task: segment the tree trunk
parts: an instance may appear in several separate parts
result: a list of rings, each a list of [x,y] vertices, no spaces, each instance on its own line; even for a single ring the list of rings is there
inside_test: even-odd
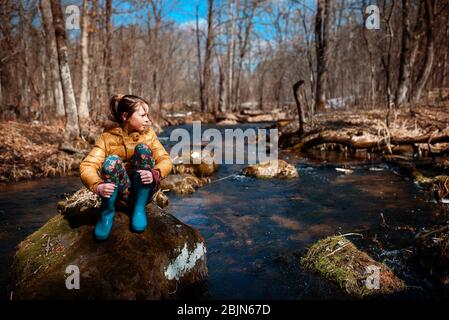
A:
[[[198,14],[199,9],[197,5],[196,12],[196,37],[197,47],[198,69],[199,90],[199,94],[201,111],[203,111],[203,107],[205,103],[204,98],[205,97],[204,90],[204,83],[202,66],[201,51],[201,43],[199,25],[199,12]]]
[[[113,94],[112,77],[112,50],[111,31],[111,27],[112,5],[112,0],[106,0],[106,42],[104,50],[105,73],[106,85],[107,94],[108,96]]]
[[[60,0],[51,0],[51,8],[53,19],[58,56],[60,74],[62,85],[65,109],[66,111],[66,129],[68,136],[67,138],[71,139],[79,136],[79,127],[77,109],[72,83],[70,70],[68,60],[68,49],[66,43],[66,35],[62,10]]]
[[[395,4],[394,1],[388,15],[386,15],[385,23],[388,36],[386,38],[386,48],[383,48],[384,51],[381,57],[381,62],[384,70],[385,80],[385,90],[387,98],[387,112],[385,120],[387,128],[390,126],[390,117],[393,112],[396,119],[396,113],[392,106],[391,79],[390,73],[391,59],[391,50],[394,37],[393,29],[391,25],[391,19],[394,9]],[[386,1],[384,0],[383,5],[383,9],[386,10]]]
[[[402,0],[402,40],[400,56],[398,88],[396,93],[395,102],[396,107],[399,108],[407,99],[408,88],[407,84],[409,84],[411,67],[410,64],[411,53],[410,46],[410,21],[409,17],[410,13],[410,5],[409,0]]]
[[[240,41],[238,65],[236,81],[235,103],[236,107],[240,105],[240,81],[242,68],[243,64],[243,60],[245,56],[247,51],[247,47],[249,42],[252,28],[254,14],[257,7],[258,1],[253,1],[251,5],[249,17],[247,19],[247,23],[244,34],[243,41]],[[239,39],[241,38],[240,32],[242,28],[240,28]]]
[[[40,5],[42,16],[42,21],[45,34],[47,55],[49,62],[50,73],[51,79],[51,85],[56,112],[56,119],[64,119],[65,115],[64,101],[60,76],[59,69],[58,55],[57,50],[53,25],[53,21],[51,9],[50,0],[41,0]]]
[[[232,112],[234,108],[232,100],[233,92],[233,88],[234,66],[234,10],[233,1],[229,1],[229,25],[227,29],[227,65],[228,69],[227,93],[226,92],[227,100],[227,106]]]
[[[204,112],[210,107],[211,101],[211,89],[210,91],[211,73],[212,52],[214,37],[214,15],[213,11],[214,7],[214,0],[208,0],[208,16],[207,20],[208,26],[206,42],[205,49],[205,55],[203,69],[203,88],[202,92],[204,96],[203,96],[201,108],[201,111]]]
[[[315,22],[315,37],[317,65],[317,73],[315,97],[315,111],[319,112],[324,110],[326,102],[326,90],[328,67],[328,41],[329,19],[329,0],[318,0],[317,7],[317,12]]]
[[[88,87],[89,65],[88,41],[89,35],[89,17],[88,0],[83,0],[83,10],[82,25],[80,45],[81,57],[81,90],[79,108],[79,115],[80,123],[82,124],[89,120],[88,95]]]
[[[90,67],[91,71],[89,76],[90,98],[90,105],[91,119],[98,120],[99,116],[102,112],[101,95],[101,82],[103,78],[101,75],[102,73],[102,58],[100,46],[101,32],[102,28],[100,28],[101,24],[99,16],[98,4],[98,0],[92,0],[92,9],[90,17],[89,47],[90,51],[90,57],[92,57]]]
[[[435,0],[426,0],[425,7],[425,11],[424,18],[425,16],[426,33],[426,39],[425,60],[417,82],[413,98],[414,103],[417,103],[421,96],[422,91],[426,84],[430,74],[432,70],[434,57],[434,39],[433,30],[434,20],[435,4]]]
[[[218,96],[218,110],[223,113],[226,112],[226,105],[225,84],[225,72],[223,62],[223,57],[219,54],[217,54],[217,59],[219,70],[219,75]]]

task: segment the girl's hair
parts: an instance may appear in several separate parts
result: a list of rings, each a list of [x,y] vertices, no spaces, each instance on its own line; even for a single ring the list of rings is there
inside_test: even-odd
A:
[[[126,95],[116,94],[110,97],[110,107],[111,115],[110,120],[123,125],[123,120],[122,115],[126,112],[129,118],[138,108],[140,105],[144,108],[149,106],[148,102],[144,99],[138,96],[132,95]]]

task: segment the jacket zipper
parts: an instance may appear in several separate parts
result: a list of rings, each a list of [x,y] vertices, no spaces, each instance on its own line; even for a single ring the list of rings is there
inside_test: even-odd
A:
[[[125,150],[125,163],[127,160],[127,151],[126,144],[124,140],[124,138],[122,135],[122,140]]]

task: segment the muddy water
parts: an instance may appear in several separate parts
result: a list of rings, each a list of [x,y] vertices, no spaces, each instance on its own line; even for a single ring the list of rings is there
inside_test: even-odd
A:
[[[413,232],[437,222],[448,219],[447,209],[434,201],[431,195],[397,174],[376,159],[367,160],[365,155],[346,158],[335,153],[316,153],[300,159],[288,154],[280,154],[283,159],[295,164],[301,178],[294,180],[258,180],[237,175],[245,165],[222,165],[213,178],[214,182],[187,196],[170,195],[170,203],[167,209],[179,219],[199,230],[206,240],[209,277],[204,290],[198,297],[208,299],[322,299],[345,298],[333,285],[301,270],[299,261],[308,245],[321,238],[338,233],[359,233],[364,235],[363,239],[355,235],[356,243],[380,259],[385,259],[410,286],[409,292],[402,294],[402,298],[420,298],[437,297],[438,293],[429,282],[410,266],[404,256],[413,240]],[[29,234],[38,228],[55,213],[57,200],[62,199],[65,192],[73,192],[82,185],[77,178],[58,178],[12,184],[1,187],[0,200],[0,287],[4,287],[7,281],[8,264],[17,244]],[[159,138],[170,149],[169,136],[172,128],[167,128]],[[344,166],[353,172],[346,174],[335,169]],[[238,128],[256,128],[256,125],[245,125]],[[191,125],[183,127],[191,131]]]

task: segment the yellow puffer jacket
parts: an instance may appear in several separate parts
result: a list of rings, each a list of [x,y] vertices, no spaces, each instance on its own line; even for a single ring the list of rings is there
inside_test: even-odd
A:
[[[128,174],[132,173],[131,162],[130,160],[133,156],[136,145],[140,143],[144,143],[148,145],[152,151],[156,164],[154,168],[160,173],[160,179],[165,178],[172,170],[173,163],[171,158],[158,139],[156,134],[153,129],[149,128],[142,134],[135,132],[128,135],[124,132],[121,127],[116,127],[102,133],[95,143],[95,145],[88,155],[83,160],[80,165],[80,177],[84,185],[91,191],[96,192],[96,187],[101,181],[99,171],[103,164],[106,157],[113,154],[119,156],[125,164]]]

